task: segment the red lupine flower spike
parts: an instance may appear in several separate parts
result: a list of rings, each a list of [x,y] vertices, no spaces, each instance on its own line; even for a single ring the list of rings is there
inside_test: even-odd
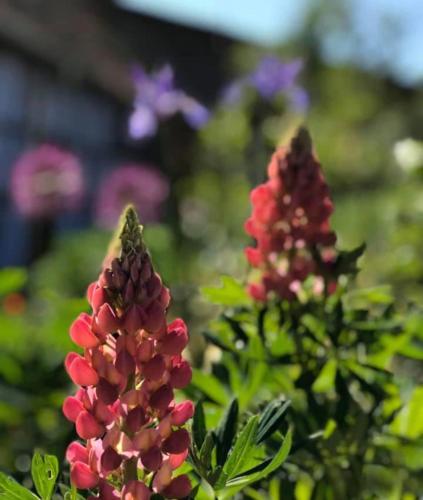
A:
[[[71,465],[71,481],[79,489],[98,489],[90,498],[138,500],[149,499],[153,493],[162,492],[166,497],[181,498],[188,495],[191,487],[188,479],[183,475],[172,480],[173,470],[181,465],[186,458],[190,440],[188,432],[181,427],[194,415],[193,402],[187,401],[175,405],[173,389],[183,388],[190,382],[192,371],[190,365],[180,356],[188,341],[188,330],[183,320],[176,320],[167,326],[166,317],[170,296],[159,275],[154,271],[150,257],[143,243],[141,229],[134,211],[128,208],[120,237],[122,250],[117,258],[111,250],[105,260],[105,266],[98,280],[89,286],[87,297],[93,310],[92,316],[82,313],[70,327],[71,340],[84,349],[84,356],[70,352],[65,359],[66,370],[74,383],[81,386],[76,395],[68,397],[63,404],[63,411],[67,419],[74,422],[78,436],[85,441],[85,446],[76,442],[69,446],[66,456]],[[136,468],[142,468],[143,472],[139,475]]]
[[[292,140],[289,148],[280,148],[274,153],[268,168],[268,180],[251,191],[252,214],[245,224],[245,231],[256,240],[256,248],[246,248],[245,253],[250,265],[259,271],[253,273],[247,291],[254,300],[264,302],[273,296],[288,300],[295,299],[307,278],[313,276],[315,284],[312,288],[316,294],[319,289],[318,283],[323,282],[323,288],[329,294],[334,288],[334,280],[330,277],[332,265],[336,257],[334,246],[336,238],[335,234],[330,228],[329,220],[333,207],[320,165],[312,151],[311,139],[306,129],[300,129]],[[328,260],[324,255],[331,255]]]

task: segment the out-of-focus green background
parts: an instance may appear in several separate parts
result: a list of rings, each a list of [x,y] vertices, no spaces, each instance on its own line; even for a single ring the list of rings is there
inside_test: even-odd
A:
[[[30,466],[30,457],[35,446],[61,457],[74,429],[61,415],[60,404],[71,388],[61,365],[66,352],[74,348],[68,338],[68,327],[74,317],[87,307],[84,295],[87,284],[96,278],[111,233],[96,227],[93,212],[100,180],[122,162],[153,163],[168,178],[171,190],[160,222],[146,226],[145,236],[163,280],[171,287],[173,298],[172,315],[184,315],[193,333],[192,358],[200,364],[203,347],[197,336],[214,313],[199,295],[198,286],[216,283],[222,273],[244,278],[246,266],[242,250],[248,240],[242,228],[249,211],[248,193],[251,187],[264,179],[267,162],[276,144],[286,142],[300,122],[308,124],[337,208],[332,219],[340,248],[351,248],[365,241],[368,246],[358,281],[362,285],[390,284],[402,304],[423,300],[423,55],[423,35],[417,20],[423,16],[421,1],[301,1],[295,9],[290,2],[224,2],[218,8],[228,13],[223,17],[210,11],[206,20],[184,14],[185,2],[158,2],[152,13],[150,2],[8,1],[0,3],[0,314],[0,467],[25,479]],[[49,222],[49,233],[16,213],[9,194],[10,169],[21,151],[48,140],[77,152],[86,171],[87,195],[77,214],[59,215]],[[197,131],[190,128],[178,117],[161,124],[155,137],[140,143],[127,137],[127,124],[133,92],[129,66],[136,61],[150,70],[168,61],[173,65],[178,84],[209,107],[212,116],[205,127]],[[291,110],[283,96],[265,103],[251,87],[234,105],[223,104],[219,97],[226,84],[251,72],[265,54],[274,54],[286,61],[301,57],[304,67],[297,80],[310,96],[307,111]],[[237,19],[236,8],[248,11],[250,15]]]

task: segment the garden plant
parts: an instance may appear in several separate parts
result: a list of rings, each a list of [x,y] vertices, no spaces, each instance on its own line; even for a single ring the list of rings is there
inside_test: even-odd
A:
[[[87,288],[90,313],[83,307],[70,327],[70,337],[79,351],[66,354],[65,370],[78,390],[63,401],[63,414],[75,427],[76,434],[68,446],[61,474],[58,468],[62,458],[34,453],[31,469],[35,493],[6,475],[0,474],[0,498],[17,499],[88,498],[138,500],[170,498],[223,499],[319,499],[418,498],[423,486],[419,471],[423,465],[421,454],[421,407],[423,391],[414,381],[414,360],[422,359],[421,336],[423,317],[416,306],[397,306],[388,288],[358,289],[354,283],[364,246],[348,251],[339,250],[330,222],[333,205],[320,163],[317,159],[309,133],[301,127],[288,145],[277,149],[269,163],[268,180],[251,191],[252,214],[244,228],[254,241],[244,252],[251,268],[242,283],[228,276],[222,278],[223,286],[203,288],[203,297],[220,308],[220,315],[203,329],[205,342],[203,366],[192,367],[189,357],[189,333],[183,318],[171,319],[171,293],[155,270],[135,209],[130,206],[124,212],[117,234],[107,250],[98,279]]]

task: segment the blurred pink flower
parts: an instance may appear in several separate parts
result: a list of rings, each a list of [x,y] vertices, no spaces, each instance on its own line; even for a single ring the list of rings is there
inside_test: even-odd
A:
[[[12,198],[19,212],[30,218],[51,217],[61,212],[77,210],[80,206],[85,189],[82,168],[78,158],[74,154],[49,144],[43,144],[34,149],[23,154],[19,157],[12,169],[10,189]]]
[[[169,186],[168,181],[164,175],[154,168],[144,165],[128,164],[120,167],[110,173],[103,181],[100,187],[96,204],[96,221],[101,227],[110,228],[115,226],[123,209],[127,204],[132,203],[139,213],[142,223],[155,222],[159,220],[161,213],[161,206],[167,197],[169,192]]]

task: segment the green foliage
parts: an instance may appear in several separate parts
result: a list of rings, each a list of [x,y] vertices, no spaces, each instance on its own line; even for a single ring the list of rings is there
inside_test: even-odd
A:
[[[0,498],[4,498],[6,500],[33,500],[38,498],[38,497],[22,486],[13,479],[0,472]]]
[[[59,471],[59,467],[57,457],[50,455],[41,456],[39,453],[35,453],[32,459],[32,463],[31,472],[36,489],[42,500],[50,500],[52,496]]]
[[[206,430],[204,420],[203,406],[201,402],[197,404],[192,424],[193,441],[190,453],[190,459],[196,472],[202,480],[203,487],[199,491],[199,498],[206,494],[207,490],[214,491],[218,499],[232,498],[235,493],[249,484],[263,480],[280,466],[287,458],[291,445],[291,434],[289,430],[283,439],[276,429],[275,422],[281,423],[283,412],[280,405],[268,405],[263,413],[253,415],[241,426],[238,402],[236,398],[231,401],[217,427],[212,430]],[[277,448],[271,456],[266,456],[266,443],[272,439],[277,440]],[[199,439],[200,435],[204,440]]]
[[[214,304],[226,306],[232,306],[249,305],[252,303],[250,298],[246,292],[245,287],[229,276],[223,276],[221,279],[222,283],[222,287],[203,287],[202,290],[203,296],[210,302]]]
[[[27,278],[27,272],[22,268],[6,268],[4,269],[0,269],[0,296],[16,291],[21,289],[26,282]]]
[[[240,433],[239,442],[224,466],[215,486],[235,495],[237,487],[247,488],[251,481],[259,481],[259,489],[270,491],[270,483],[254,474],[273,472],[286,498],[366,498],[376,491],[381,494],[395,490],[417,494],[422,485],[416,472],[423,463],[417,451],[423,445],[421,423],[421,387],[413,385],[413,373],[406,364],[420,358],[421,327],[423,315],[415,309],[396,310],[393,296],[388,286],[349,291],[348,286],[343,286],[331,297],[312,298],[302,301],[269,303],[266,307],[248,306],[239,293],[240,303],[226,307],[220,318],[213,322],[205,335],[206,341],[222,350],[220,360],[212,364],[213,381],[219,380],[219,391],[239,398],[241,408],[253,411],[263,408],[258,419],[252,416]],[[274,468],[278,457],[284,455],[276,436],[288,425],[292,426],[294,440],[289,460]],[[342,254],[343,272],[357,273],[356,262],[365,247]],[[269,458],[261,457],[260,464],[244,467],[255,454],[246,452],[265,442]],[[403,470],[399,487],[393,472],[400,466]],[[207,390],[204,395],[213,404],[220,404]],[[218,302],[220,297],[214,294],[207,296]],[[248,395],[250,387],[254,387],[254,397]],[[279,399],[283,393],[289,401]]]
[[[32,478],[39,497],[34,494],[29,490],[18,483],[12,478],[0,472],[0,498],[4,498],[7,500],[32,500],[36,499],[47,500],[51,499],[56,487],[56,481],[59,473],[58,458],[52,455],[41,455],[37,453],[33,454],[31,470]]]

